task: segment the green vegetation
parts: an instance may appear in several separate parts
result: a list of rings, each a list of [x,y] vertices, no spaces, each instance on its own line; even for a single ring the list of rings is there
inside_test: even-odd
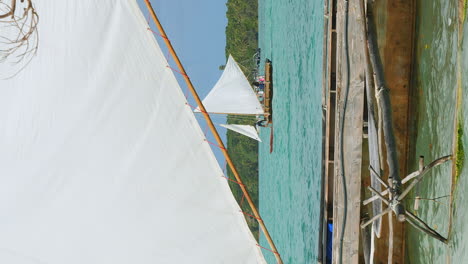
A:
[[[460,174],[463,168],[464,164],[464,160],[465,156],[463,142],[463,127],[461,123],[459,123],[457,129],[457,143],[456,162],[456,176],[455,181],[457,181]]]
[[[226,28],[226,58],[230,53],[241,66],[250,66],[252,62],[252,58],[258,46],[258,0],[227,0],[227,12],[228,24]],[[249,138],[231,131],[227,131],[227,148],[239,173],[255,204],[258,206],[258,142]],[[245,213],[252,214],[249,206],[239,186],[235,182],[230,182],[231,188],[236,199]],[[248,124],[252,125],[255,121],[255,117],[250,117],[228,116],[228,124]],[[259,227],[256,219],[246,216],[246,219],[253,234],[258,240],[259,231]],[[236,178],[228,168],[228,177],[233,180]],[[247,77],[249,75],[248,68],[242,67]]]
[[[462,22],[464,22],[466,18],[466,15],[468,7],[468,0],[464,0],[463,5],[463,15]]]
[[[468,0],[458,0],[458,6],[459,10],[458,13],[459,17],[460,25],[463,26],[463,24],[466,18],[466,15],[468,7]]]
[[[228,130],[227,135],[227,148],[240,175],[254,203],[258,206],[258,142],[254,140],[234,132]],[[237,201],[240,205],[242,211],[252,215],[252,212],[249,205],[245,199],[244,199],[242,191],[238,184],[230,181],[230,186]],[[258,225],[257,220],[249,216],[245,217],[253,234],[258,240]],[[254,121],[246,122],[239,122],[239,119],[231,120],[235,117],[229,116],[228,119],[228,123],[245,124],[252,124]],[[235,179],[235,178],[230,169],[228,169],[228,175],[230,179]]]
[[[245,64],[245,62],[250,62],[253,55],[258,46],[258,0],[228,0],[226,4],[228,9],[227,14],[228,24],[226,28],[226,58],[230,54],[234,57],[237,62],[241,64]],[[246,75],[250,74],[246,71]]]

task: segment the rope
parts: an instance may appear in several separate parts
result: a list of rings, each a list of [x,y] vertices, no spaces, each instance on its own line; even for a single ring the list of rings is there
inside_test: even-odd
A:
[[[348,38],[348,13],[349,5],[348,0],[344,0],[345,9],[344,24],[343,44],[343,48],[345,52],[345,69],[346,73],[345,84],[346,82],[344,95],[342,115],[340,119],[339,129],[341,134],[339,143],[340,147],[340,168],[342,181],[343,195],[343,217],[342,226],[340,231],[338,263],[342,264],[343,246],[344,235],[346,226],[347,218],[347,196],[346,181],[344,165],[344,153],[343,148],[344,144],[343,140],[344,130],[344,125],[347,106],[348,95],[350,83],[350,68],[349,61]]]
[[[226,173],[226,168],[227,170],[226,166],[227,168],[227,163],[226,159],[224,159],[223,172],[225,175]]]
[[[147,30],[151,31],[152,33],[157,35],[160,36],[160,37],[165,39],[170,42],[169,38],[166,36],[162,35],[158,32],[157,32],[152,29],[150,28],[152,27],[148,27]]]
[[[221,146],[206,139],[203,140],[207,142],[208,142],[208,143],[221,149],[227,151],[227,149]]]
[[[205,138],[207,136],[208,130],[209,128],[207,122],[205,125],[204,134]]]
[[[172,70],[172,71],[176,72],[189,79],[190,79],[188,75],[184,73],[183,73],[176,69],[171,67],[172,66],[167,65],[166,67]]]
[[[195,110],[196,109],[198,108],[192,105],[187,102],[185,104],[189,106],[190,107]],[[198,110],[203,113],[208,113],[206,111],[199,109]]]
[[[239,212],[243,213],[243,214],[255,219],[257,219],[260,223],[260,221],[264,221],[262,219],[253,215],[252,215],[240,210]]]
[[[246,186],[244,184],[237,181],[231,179],[226,176],[220,176],[228,180],[237,184],[241,186]]]
[[[152,33],[157,35],[169,41],[170,43],[170,40],[166,37],[168,36],[164,36],[162,35],[158,32],[154,31],[151,27],[151,22],[149,12],[146,18],[148,26],[147,30],[151,31]]]
[[[270,249],[264,247],[258,244],[256,244],[257,246],[261,248],[271,252],[279,256],[281,255],[277,252]]]
[[[243,193],[240,204],[239,205],[241,208],[244,201],[245,196]]]

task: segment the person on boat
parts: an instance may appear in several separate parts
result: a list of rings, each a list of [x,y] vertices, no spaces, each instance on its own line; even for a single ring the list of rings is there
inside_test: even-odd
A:
[[[261,82],[255,81],[252,83],[256,88],[257,86],[259,90],[262,91],[264,90],[264,86],[265,86],[264,82]]]
[[[265,127],[266,125],[266,120],[260,120],[256,122],[256,126],[261,127]]]
[[[259,91],[257,94],[257,98],[261,104],[263,104],[264,98],[264,93],[263,91]]]

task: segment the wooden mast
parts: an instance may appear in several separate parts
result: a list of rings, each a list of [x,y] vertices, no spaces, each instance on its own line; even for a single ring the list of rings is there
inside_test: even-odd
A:
[[[149,0],[145,0],[146,5],[151,15],[153,20],[166,44],[172,57],[176,63],[191,93],[199,107],[203,115],[223,154],[232,172],[236,178],[243,193],[246,199],[266,238],[272,251],[273,251],[278,264],[284,264],[273,241],[263,221],[260,216],[258,211],[242,180],[229,155],[212,121],[195,89],[174,49],[165,32]]]

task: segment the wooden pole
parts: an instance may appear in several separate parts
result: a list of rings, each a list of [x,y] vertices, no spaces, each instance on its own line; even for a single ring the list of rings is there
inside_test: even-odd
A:
[[[201,111],[224,156],[232,172],[236,178],[243,193],[245,198],[250,206],[253,214],[257,220],[265,236],[272,251],[273,251],[278,264],[284,264],[273,241],[260,215],[239,174],[233,163],[231,158],[226,149],[223,142],[216,129],[212,121],[194,87],[191,81],[188,77],[184,68],[164,30],[149,0],[145,0],[146,5],[151,15],[153,20],[166,44],[172,57],[176,63],[180,72],[181,72],[190,91]]]
[[[234,113],[236,114],[230,113],[214,112],[210,112],[208,114],[226,115],[239,116],[245,116],[252,117],[258,115],[268,115],[266,114],[248,114]],[[199,111],[195,111],[196,114],[203,113],[202,111],[198,112]]]

